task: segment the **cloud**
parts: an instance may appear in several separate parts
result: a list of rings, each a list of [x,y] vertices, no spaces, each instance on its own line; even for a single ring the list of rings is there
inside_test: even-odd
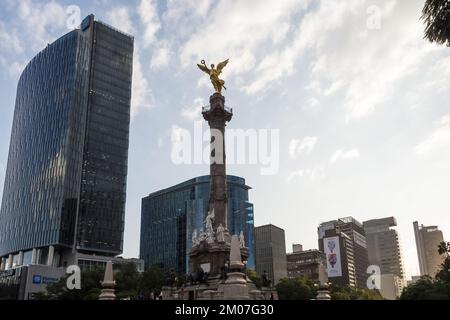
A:
[[[202,108],[205,104],[204,100],[199,97],[194,100],[194,101],[192,105],[187,106],[182,109],[181,114],[184,118],[191,122],[196,120],[200,120],[201,118],[201,112]]]
[[[143,47],[145,48],[151,45],[156,39],[156,34],[161,27],[161,24],[159,20],[156,2],[152,0],[141,0],[141,1],[137,9],[138,13],[143,24],[145,29],[143,35]]]
[[[21,62],[23,63],[17,62],[12,62],[14,63],[10,63],[7,68],[9,73],[11,77],[15,79],[19,78],[19,77],[25,68],[27,64],[27,62]]]
[[[450,144],[450,113],[441,118],[437,128],[424,141],[417,145],[414,149],[415,153],[419,155],[423,155],[428,154],[435,150],[438,150]]]
[[[24,50],[21,42],[17,34],[17,30],[15,29],[7,28],[4,23],[0,21],[0,53],[4,52],[8,54],[21,54]]]
[[[308,154],[310,154],[313,150],[319,138],[315,137],[306,137],[301,141],[297,139],[292,139],[289,144],[289,153],[290,157],[294,159],[296,158],[303,153]]]
[[[360,154],[358,150],[356,149],[352,149],[347,151],[343,150],[339,149],[341,150],[337,150],[331,157],[329,161],[330,165],[332,165],[341,160],[349,160],[356,159],[360,158]]]
[[[108,11],[106,15],[109,22],[112,26],[114,26],[124,32],[130,34],[135,34],[136,30],[131,19],[129,9],[130,8],[123,6],[119,7],[116,7],[112,10]]]
[[[279,43],[286,38],[290,31],[289,24],[293,15],[302,10],[309,1],[297,0],[273,1],[263,0],[265,1],[223,1],[218,3],[214,9],[209,11],[207,19],[198,21],[203,22],[180,48],[181,65],[185,67],[201,59],[206,59],[214,63],[228,57],[232,58],[233,63],[223,72],[229,75],[245,74],[254,69],[258,56],[265,55],[259,50],[264,45],[271,45]]]
[[[288,183],[291,182],[297,178],[301,178],[305,177],[309,179],[312,182],[316,182],[322,180],[326,177],[325,169],[323,166],[319,165],[312,168],[304,169],[299,170],[291,172],[288,176],[286,180]]]
[[[41,50],[47,43],[51,43],[58,35],[62,29],[66,27],[66,14],[65,9],[62,5],[55,1],[49,1],[44,4],[42,3],[36,3],[31,0],[24,0],[19,2],[18,6],[15,8],[22,26],[25,30],[32,45],[34,50]]]
[[[172,53],[167,45],[161,45],[160,47],[156,48],[155,49],[152,56],[150,66],[153,69],[159,69],[167,66],[169,63]]]

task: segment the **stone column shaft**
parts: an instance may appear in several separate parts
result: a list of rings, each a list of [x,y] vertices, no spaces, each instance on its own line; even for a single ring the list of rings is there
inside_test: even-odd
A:
[[[215,216],[213,226],[215,231],[220,224],[227,229],[227,194],[226,171],[225,135],[225,130],[226,122],[230,121],[232,117],[232,111],[225,108],[225,98],[221,95],[217,93],[210,97],[210,109],[203,112],[204,119],[207,121],[210,127],[211,137],[211,153],[210,176],[211,181],[210,210],[214,209]]]

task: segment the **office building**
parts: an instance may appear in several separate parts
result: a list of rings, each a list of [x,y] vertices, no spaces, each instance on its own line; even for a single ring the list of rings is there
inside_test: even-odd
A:
[[[405,282],[404,278],[401,278],[395,274],[390,273],[388,274],[381,274],[380,279],[380,286],[379,291],[381,295],[384,299],[391,300],[396,300],[401,294],[405,286]]]
[[[419,225],[416,220],[413,224],[415,237],[420,269],[420,276],[427,275],[434,277],[439,270],[444,260],[444,255],[440,255],[438,251],[438,247],[440,243],[444,241],[443,234],[441,230],[439,230],[437,226],[429,226]]]
[[[140,258],[144,260],[146,267],[158,266],[167,270],[174,269],[179,274],[187,274],[189,270],[188,256],[192,243],[192,236],[194,229],[198,232],[204,228],[204,221],[209,208],[210,194],[210,175],[195,178],[174,186],[153,193],[142,199],[141,222]],[[244,178],[233,176],[227,176],[227,192],[228,200],[227,211],[228,227],[231,234],[239,234],[243,230],[246,245],[249,249],[249,257],[247,263],[247,268],[254,268],[254,231],[253,204],[249,202],[249,196],[248,192],[251,188],[246,185]]]
[[[327,265],[326,261],[326,257],[324,253],[318,250],[306,250],[304,251],[302,246],[294,243],[293,248],[293,252],[287,254],[287,276],[291,278],[300,277],[305,277],[318,284],[323,284],[328,282],[328,278],[326,270]]]
[[[421,279],[421,276],[412,276],[410,280],[407,280],[407,286],[413,285],[414,284]]]
[[[36,293],[41,293],[46,292],[47,286],[55,283],[65,276],[65,268],[61,267],[56,267],[45,265],[24,265],[13,268],[4,271],[0,271],[0,300],[33,300]]]
[[[262,226],[255,227],[255,252],[256,272],[261,275],[267,272],[268,277],[271,281],[272,285],[276,285],[281,279],[287,277],[287,264],[286,255],[285,234],[284,230],[276,226],[270,224]]]
[[[368,260],[370,265],[376,265],[380,267],[382,274],[394,274],[401,278],[404,278],[404,269],[401,252],[399,236],[396,230],[391,228],[397,226],[397,220],[393,217],[389,217],[387,218],[370,220],[363,222],[364,229],[366,234],[366,238],[368,253]]]
[[[294,244],[292,245],[293,253],[299,252],[302,252],[303,250],[303,245],[301,244]]]
[[[134,38],[98,21],[91,15],[86,18],[80,27],[59,38],[34,57],[26,67],[19,80],[0,216],[0,250],[2,270],[29,264],[44,264],[56,267],[78,264],[77,253],[114,257],[122,252],[124,224],[132,73]]]
[[[319,250],[325,253],[327,257],[327,272],[329,281],[336,284],[354,286],[360,289],[367,288],[367,278],[368,256],[365,232],[362,224],[352,217],[343,218],[323,223],[318,227]]]
[[[397,232],[393,227],[397,226],[397,220],[393,217],[389,217],[385,218],[369,220],[362,223],[366,234],[366,238],[368,253],[368,260],[370,265],[375,265],[380,267],[380,271],[383,278],[381,292],[384,298],[392,298],[391,292],[395,291],[399,296],[405,285],[405,276],[400,244],[399,236]],[[383,293],[383,287],[387,287],[390,289],[386,289],[389,293],[384,296]],[[392,283],[387,282],[392,279]]]

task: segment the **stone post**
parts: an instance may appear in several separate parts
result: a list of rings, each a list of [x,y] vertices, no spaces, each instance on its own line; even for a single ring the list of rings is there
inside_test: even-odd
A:
[[[104,277],[104,281],[101,283],[103,288],[99,297],[99,300],[114,300],[116,299],[115,290],[115,282],[113,278],[113,274],[112,261],[108,261],[106,265],[105,273]]]

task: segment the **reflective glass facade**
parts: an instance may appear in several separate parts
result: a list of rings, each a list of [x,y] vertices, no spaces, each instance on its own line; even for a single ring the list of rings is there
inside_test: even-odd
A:
[[[123,245],[124,217],[125,209],[127,166],[129,139],[130,111],[133,47],[133,38],[119,32],[101,23],[95,22],[92,30],[94,39],[92,52],[87,126],[84,150],[77,243],[77,247],[84,250],[109,253],[121,253]]]
[[[203,222],[207,214],[210,194],[210,180],[209,175],[195,178],[175,186],[151,194],[147,197],[142,199],[141,224],[140,258],[144,260],[146,266],[157,265],[166,269],[174,269],[180,274],[188,273],[188,254],[192,246],[191,236],[194,229],[200,230],[204,228]],[[254,268],[254,221],[253,204],[249,203],[248,191],[250,187],[245,184],[245,179],[234,176],[227,176],[228,212],[228,228],[231,234],[239,234],[241,230],[244,231],[245,240],[250,252],[247,267]]]
[[[118,255],[122,250],[130,105],[133,43],[133,38],[94,20],[92,15],[85,20],[83,28],[72,31],[55,41],[33,58],[22,73],[18,84],[9,155],[0,214],[0,257],[25,251],[24,262],[31,259],[30,249],[54,245],[57,249],[55,256],[61,256],[58,251],[75,246],[80,250]]]

